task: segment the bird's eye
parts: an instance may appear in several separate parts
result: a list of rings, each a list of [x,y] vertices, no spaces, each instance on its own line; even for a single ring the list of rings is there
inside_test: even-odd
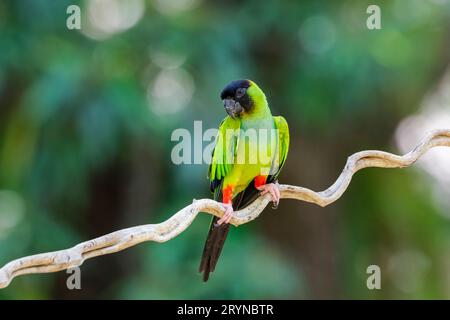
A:
[[[246,91],[246,89],[244,88],[238,88],[236,91],[236,98],[238,98],[238,99],[243,97],[245,95]]]

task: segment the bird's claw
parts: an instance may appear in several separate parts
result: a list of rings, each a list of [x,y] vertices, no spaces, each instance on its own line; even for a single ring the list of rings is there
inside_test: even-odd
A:
[[[234,212],[232,204],[226,204],[224,203],[223,205],[225,209],[225,212],[223,216],[219,219],[215,225],[216,227],[221,225],[224,223],[228,224],[229,222],[230,224],[232,217],[233,219],[233,212]]]
[[[273,183],[268,183],[270,184],[266,184],[259,187],[257,189],[261,191],[261,195],[264,195],[268,193],[271,195],[273,204],[272,208],[275,209],[279,208],[278,207],[281,195],[277,184]]]

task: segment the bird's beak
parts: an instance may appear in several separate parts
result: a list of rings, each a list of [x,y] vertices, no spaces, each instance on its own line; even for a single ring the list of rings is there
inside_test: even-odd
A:
[[[234,99],[228,98],[229,99],[224,99],[223,101],[226,112],[233,118],[235,118],[241,114],[244,110],[240,103],[235,101]]]

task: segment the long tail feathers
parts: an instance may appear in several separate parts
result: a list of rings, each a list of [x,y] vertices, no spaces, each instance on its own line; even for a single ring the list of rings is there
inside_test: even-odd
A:
[[[199,272],[203,272],[203,280],[206,282],[209,278],[209,274],[214,271],[215,268],[223,247],[230,228],[230,224],[223,224],[219,226],[215,226],[219,218],[213,217],[205,244],[199,268]],[[235,199],[233,199],[233,209],[238,210],[244,208],[258,197],[259,191],[254,188],[254,183],[252,182],[244,191],[237,195]],[[216,199],[221,197],[215,196]]]
[[[203,280],[206,282],[209,278],[209,274],[214,271],[216,265],[221,252],[229,230],[231,224],[223,224],[219,226],[215,226],[219,218],[213,217],[207,238],[205,244],[201,261],[199,269],[200,272],[203,272]]]

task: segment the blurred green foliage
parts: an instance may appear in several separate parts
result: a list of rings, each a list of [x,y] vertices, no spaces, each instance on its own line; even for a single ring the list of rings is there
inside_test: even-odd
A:
[[[366,7],[374,1],[255,1],[157,0],[1,1],[0,7],[0,265],[21,256],[68,247],[86,239],[129,226],[162,221],[195,198],[209,197],[205,165],[173,165],[170,159],[172,131],[177,128],[193,129],[193,120],[202,120],[204,128],[216,127],[225,115],[218,96],[223,85],[236,78],[251,78],[266,91],[274,114],[283,114],[291,125],[292,147],[281,182],[321,189],[327,187],[336,177],[350,152],[375,148],[396,151],[391,139],[399,120],[417,110],[424,96],[440,79],[449,60],[450,4],[446,1],[377,1],[382,11],[382,31],[366,29]],[[432,197],[429,177],[415,168],[404,171],[370,169],[357,174],[343,198],[329,208],[317,208],[299,202],[284,202],[276,214],[268,209],[259,220],[231,231],[218,267],[208,284],[203,284],[197,269],[210,218],[202,215],[181,235],[165,244],[147,243],[114,255],[87,261],[82,268],[82,291],[65,289],[66,273],[19,277],[0,293],[0,298],[123,298],[127,299],[266,298],[449,298],[450,287],[449,266],[450,223]],[[382,291],[369,291],[366,287],[366,267],[371,264],[379,264],[383,272]],[[66,7],[78,2],[82,13],[82,30],[66,29]]]

